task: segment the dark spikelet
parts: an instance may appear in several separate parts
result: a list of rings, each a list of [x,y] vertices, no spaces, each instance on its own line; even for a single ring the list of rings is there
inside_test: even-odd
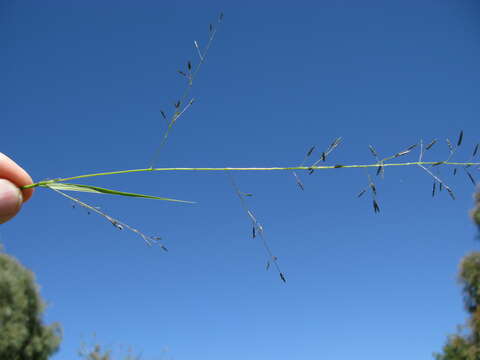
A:
[[[256,233],[255,226],[253,226],[252,229],[252,238],[255,238],[256,237]]]
[[[180,70],[178,70],[178,73],[182,75],[183,76],[187,76],[186,73]]]
[[[332,149],[336,148],[341,142],[342,138],[341,137],[337,137],[339,138],[335,139],[334,144],[333,143]]]
[[[380,211],[379,205],[378,204],[376,200],[374,198],[373,202],[373,206],[374,210],[375,213],[379,213]]]
[[[436,196],[435,195],[436,187],[436,181],[434,181],[433,184],[432,193],[432,197]]]
[[[455,196],[452,190],[448,187],[446,187],[446,189],[448,192],[450,196],[453,200],[455,200]]]
[[[304,188],[303,184],[300,179],[294,171],[293,174],[295,178],[297,184],[303,192]]]
[[[338,139],[337,137],[329,146],[329,149],[331,149],[336,146],[336,143]]]
[[[122,230],[124,229],[123,225],[119,224],[118,222],[114,220],[115,221],[111,221],[112,225],[117,228],[117,229]]]
[[[312,146],[307,153],[306,157],[307,155],[307,157],[311,155],[315,149],[315,146]]]
[[[443,162],[445,161],[439,161],[441,162],[437,162],[433,164],[431,165],[433,166],[437,166],[445,163]]]
[[[160,110],[160,112],[163,118],[166,120],[167,118],[164,111],[162,110]]]
[[[459,136],[457,143],[457,146],[460,146],[462,143],[464,133],[463,130],[461,130]]]
[[[473,152],[472,157],[475,157],[479,149],[479,146],[480,144],[477,143],[475,147]]]
[[[366,191],[366,189],[363,189],[357,196],[357,198],[359,198],[364,195],[364,194]]]
[[[326,160],[326,156],[325,152],[322,152],[322,153],[321,157],[323,162],[327,161]]]
[[[181,103],[181,102],[179,99],[175,104],[175,108],[179,108]]]
[[[448,146],[450,151],[454,150],[453,149],[453,146],[449,139],[448,138],[446,139],[447,145]]]
[[[309,171],[309,175],[313,174],[314,170],[313,168],[309,168],[308,171]]]
[[[383,170],[383,165],[379,165],[381,166],[378,166],[376,173],[377,176],[381,174]]]
[[[333,167],[335,168],[340,168],[344,167],[344,165],[340,165],[338,164]]]
[[[211,24],[209,24],[209,31],[212,32],[213,30],[213,25]]]
[[[281,280],[285,283],[286,283],[286,279],[283,273],[281,272],[279,273]]]
[[[167,249],[164,245],[160,245],[161,249],[165,251],[166,252],[168,252],[168,247]]]
[[[466,170],[465,170],[467,175],[474,186],[476,186],[476,180],[474,178],[471,174],[471,173]]]
[[[343,138],[339,137],[335,139],[330,145],[327,150],[327,153],[329,153],[335,149],[341,142],[342,139]]]
[[[435,139],[431,141],[425,148],[427,150],[428,150],[432,147],[434,146],[437,141],[437,139]]]
[[[377,193],[375,184],[373,182],[369,184],[370,187],[374,195],[378,194]]]
[[[266,270],[268,271],[270,267],[270,261],[267,261],[266,266]]]
[[[378,157],[378,155],[375,149],[372,145],[369,145],[370,152],[371,152],[374,157]]]
[[[222,11],[219,16],[219,21],[223,21],[224,15],[224,14]]]
[[[405,150],[400,152],[398,152],[398,153],[393,156],[396,157],[402,156],[408,154],[412,150],[419,144],[414,144],[410,146]]]
[[[302,182],[298,180],[297,183],[297,184],[302,191],[304,191],[304,186]]]
[[[188,70],[191,70],[192,69],[192,65],[190,60],[189,62],[188,60],[187,65]]]
[[[439,191],[441,192],[443,188],[443,184],[441,183],[439,183]]]
[[[453,172],[453,176],[455,176],[457,173],[457,168],[454,168]]]

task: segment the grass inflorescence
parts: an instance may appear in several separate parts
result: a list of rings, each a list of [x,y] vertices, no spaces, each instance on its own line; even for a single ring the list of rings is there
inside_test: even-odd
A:
[[[455,195],[453,190],[440,175],[440,168],[451,167],[455,177],[460,169],[474,186],[478,183],[471,170],[480,168],[480,162],[476,159],[480,152],[478,142],[474,147],[469,160],[461,162],[451,160],[464,141],[464,130],[460,131],[456,142],[452,142],[448,137],[445,141],[448,148],[448,154],[445,160],[424,161],[425,154],[439,142],[436,138],[424,145],[423,140],[408,146],[393,154],[382,158],[374,145],[368,145],[368,150],[375,160],[373,163],[357,164],[326,164],[332,154],[343,142],[342,137],[337,137],[321,152],[317,152],[318,146],[310,146],[298,166],[249,167],[155,167],[161,152],[175,124],[196,101],[190,94],[193,84],[206,58],[217,32],[217,28],[223,20],[222,12],[214,25],[210,23],[208,31],[208,39],[205,46],[201,47],[198,40],[193,41],[198,60],[194,62],[188,59],[178,72],[186,81],[186,88],[173,106],[171,111],[160,109],[160,114],[166,123],[166,129],[151,159],[149,167],[87,174],[41,181],[21,187],[25,189],[40,187],[49,189],[67,198],[75,204],[103,217],[119,230],[127,229],[140,236],[149,246],[157,244],[166,251],[166,247],[162,244],[160,236],[150,236],[131,226],[109,215],[97,207],[88,204],[79,199],[64,193],[69,191],[135,197],[183,203],[195,203],[190,201],[152,195],[147,195],[110,189],[86,184],[70,183],[78,180],[105,176],[147,172],[178,172],[187,171],[210,172],[224,172],[229,174],[234,191],[239,198],[242,206],[251,223],[251,237],[260,239],[268,257],[266,268],[275,267],[282,281],[286,282],[285,274],[281,270],[276,257],[273,253],[265,237],[264,229],[247,204],[246,198],[252,195],[241,192],[233,177],[233,172],[278,171],[292,171],[296,184],[302,192],[306,189],[300,175],[306,174],[311,175],[318,171],[341,169],[367,169],[367,175],[367,186],[356,195],[360,198],[368,191],[371,195],[374,213],[380,213],[377,186],[373,177],[384,179],[386,168],[414,166],[418,167],[432,179],[431,196],[435,196],[444,189],[455,200]],[[418,150],[417,161],[395,162],[398,158],[411,155]],[[375,175],[368,173],[373,168]]]

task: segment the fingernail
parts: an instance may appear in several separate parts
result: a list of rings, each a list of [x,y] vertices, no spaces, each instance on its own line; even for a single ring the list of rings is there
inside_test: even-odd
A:
[[[23,202],[23,199],[21,191],[14,184],[9,181],[4,179],[0,179],[0,224],[4,223],[14,217],[20,209]]]

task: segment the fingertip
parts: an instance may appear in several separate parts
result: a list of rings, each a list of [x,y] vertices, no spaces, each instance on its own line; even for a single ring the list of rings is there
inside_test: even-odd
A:
[[[33,183],[31,176],[21,167],[5,154],[0,152],[0,178],[7,179],[18,187],[29,185]],[[24,202],[28,201],[31,197],[33,195],[34,189],[22,189],[23,201]]]
[[[23,189],[21,190],[23,197],[23,202],[27,202],[32,196],[34,192],[34,189],[32,188],[28,189]],[[34,182],[32,181],[26,185],[29,185]]]
[[[22,193],[17,186],[8,180],[4,179],[0,179],[0,224],[2,224],[14,217],[20,209],[23,202],[23,198]]]

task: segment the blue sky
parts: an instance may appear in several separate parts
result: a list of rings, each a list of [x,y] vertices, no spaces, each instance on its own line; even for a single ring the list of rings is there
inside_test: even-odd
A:
[[[147,167],[165,126],[159,109],[170,111],[186,84],[177,71],[189,60],[198,61],[192,41],[206,43],[209,25],[221,10],[226,16],[191,93],[197,101],[176,124],[156,166],[160,167],[288,166],[299,164],[312,144],[323,150],[339,135],[344,141],[331,155],[329,164],[372,163],[369,143],[385,158],[420,140],[440,139],[426,160],[443,160],[447,155],[446,136],[455,141],[461,128],[466,133],[455,160],[468,160],[479,137],[480,6],[477,1],[342,1],[305,2],[230,2],[86,1],[0,2],[0,31],[2,83],[0,90],[1,151],[12,157],[38,180],[102,171]],[[368,182],[365,169],[341,169],[302,174],[306,191],[299,190],[290,172],[235,173],[240,190],[254,194],[248,204],[265,228],[265,234],[289,282],[283,284],[273,270],[265,271],[266,256],[258,238],[251,240],[251,226],[225,173],[147,173],[96,178],[85,183],[128,191],[198,201],[193,205],[87,194],[79,197],[145,232],[162,236],[170,252],[148,247],[132,233],[118,231],[102,218],[85,212],[51,191],[39,188],[18,217],[0,228],[1,241],[9,252],[34,271],[48,305],[46,321],[60,321],[65,332],[62,347],[54,359],[73,359],[82,340],[91,340],[93,332],[100,343],[116,348],[128,344],[148,359],[346,359],[428,359],[465,318],[456,274],[460,258],[477,247],[476,231],[466,213],[472,206],[473,186],[461,170],[455,178],[447,168],[439,171],[458,196],[454,202],[443,192],[432,200],[432,179],[418,167],[387,168],[384,180],[376,178],[381,214],[372,212],[371,197],[355,198]],[[418,152],[403,159],[416,161]],[[478,169],[471,172],[480,180]]]

